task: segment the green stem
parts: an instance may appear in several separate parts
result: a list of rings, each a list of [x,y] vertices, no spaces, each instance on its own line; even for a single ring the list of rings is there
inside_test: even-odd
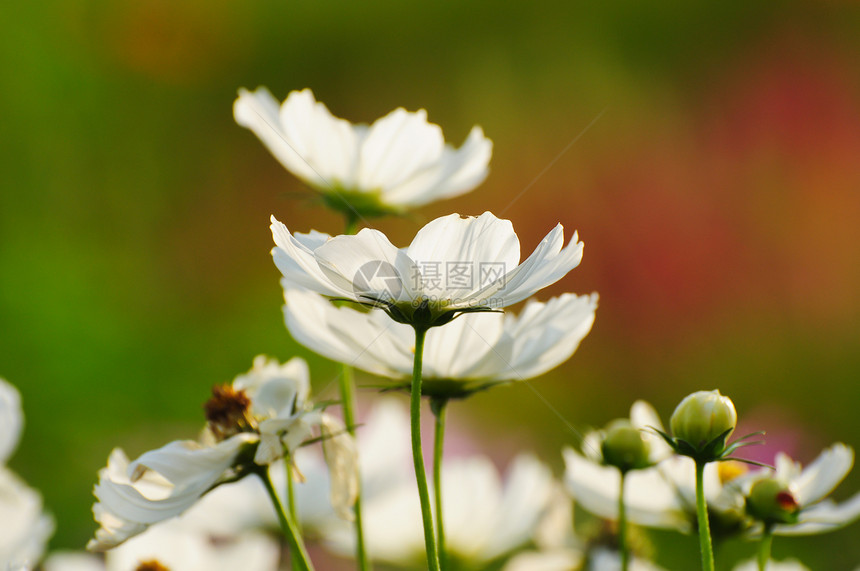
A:
[[[342,374],[340,380],[340,388],[344,420],[348,431],[354,438],[356,425],[355,414],[355,387],[353,377],[353,368],[348,365],[344,364],[342,368]],[[359,478],[358,494],[354,506],[354,523],[356,538],[356,558],[360,571],[366,571],[372,568],[366,549],[363,528],[363,522],[361,504],[361,483]]]
[[[707,462],[696,460],[696,494],[697,516],[698,528],[703,571],[714,571],[714,561],[713,550],[709,526],[707,507],[704,492],[704,469]]]
[[[761,540],[758,556],[758,567],[759,571],[766,571],[768,562],[770,558],[773,539],[772,527],[769,525],[765,525],[765,526]]]
[[[439,571],[439,561],[434,537],[433,518],[430,502],[421,443],[420,420],[422,369],[424,342],[427,333],[426,329],[415,327],[415,347],[413,373],[411,388],[410,413],[411,421],[411,438],[414,466],[421,505],[427,562],[429,571]]]
[[[266,467],[261,467],[255,472],[261,479],[272,502],[279,520],[282,529],[288,541],[291,552],[296,554],[295,560],[296,564],[295,568],[299,571],[313,571],[314,568],[307,553],[304,543],[296,525],[292,519],[286,513],[277,495]]]
[[[295,498],[295,491],[294,470],[291,462],[289,456],[285,456],[284,460],[286,477],[287,507],[289,515],[299,534],[301,533],[301,527],[298,519]],[[300,564],[297,550],[291,548],[290,552],[292,563],[292,568],[298,568]]]
[[[447,559],[445,537],[443,521],[441,468],[442,464],[447,405],[447,399],[433,400],[433,410],[435,417],[434,452],[434,474],[433,472],[436,515],[436,533],[440,567],[444,570],[447,566]]]
[[[358,224],[358,216],[351,211],[345,215],[345,229],[344,234],[349,235],[353,235],[356,233]]]
[[[621,560],[621,571],[628,571],[629,567],[629,549],[627,541],[627,521],[624,497],[626,473],[623,469],[620,473],[619,495],[618,502],[618,533],[619,549]]]

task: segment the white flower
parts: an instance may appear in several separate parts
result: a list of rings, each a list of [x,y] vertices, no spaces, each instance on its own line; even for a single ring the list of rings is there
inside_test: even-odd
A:
[[[327,296],[380,306],[396,321],[426,328],[448,322],[458,313],[502,308],[525,299],[541,289],[557,281],[580,263],[583,248],[575,235],[563,249],[563,229],[559,224],[544,238],[529,258],[521,263],[519,241],[510,223],[487,212],[480,216],[463,218],[456,214],[439,218],[422,227],[407,249],[398,250],[380,231],[365,228],[356,235],[329,236],[318,232],[293,235],[273,217],[271,226],[276,247],[272,251],[275,263],[283,275],[283,289],[305,288]]]
[[[53,519],[43,511],[42,499],[39,493],[29,487],[7,468],[0,466],[0,569],[26,567],[37,564],[43,553],[47,542],[54,530]]]
[[[432,392],[438,381],[459,381],[448,390],[468,391],[492,383],[527,379],[541,375],[570,358],[593,324],[598,295],[582,296],[564,294],[545,302],[529,301],[519,316],[509,313],[465,314],[444,327],[428,330],[424,349],[423,374],[425,389]],[[323,297],[308,290],[285,290],[285,321],[292,336],[305,346],[324,356],[385,377],[403,379],[412,376],[413,344],[411,326],[394,322],[382,311],[362,312],[348,306],[336,307]]]
[[[0,569],[29,569],[39,561],[54,530],[54,523],[52,518],[44,512],[41,495],[35,490],[26,485],[21,479],[4,465],[17,446],[23,425],[23,413],[21,407],[20,396],[16,388],[0,377]]]
[[[180,517],[151,526],[146,531],[108,552],[104,560],[83,553],[65,552],[52,554],[44,564],[45,571],[127,571],[141,568],[142,564],[149,563],[148,569],[156,569],[156,562],[166,569],[178,571],[231,571],[238,569],[253,571],[276,571],[279,565],[280,549],[278,542],[263,531],[252,527],[238,528],[232,518],[236,513],[235,509],[224,511],[223,507],[247,500],[246,488],[239,483],[223,486],[209,494]],[[271,513],[273,509],[271,505],[260,505]],[[241,482],[256,482],[249,479]]]
[[[323,103],[316,102],[310,89],[292,92],[281,106],[268,90],[262,87],[253,92],[241,89],[234,105],[234,115],[238,124],[253,131],[281,164],[296,176],[325,195],[329,204],[351,216],[358,214],[370,216],[399,211],[468,192],[482,182],[487,175],[492,146],[479,127],[474,127],[462,147],[457,150],[446,144],[439,126],[428,122],[425,109],[411,114],[400,107],[370,125],[353,125],[332,115]]]
[[[339,441],[351,438],[342,431],[337,434],[328,415],[312,409],[308,401],[309,385],[307,364],[300,359],[294,359],[283,365],[260,356],[249,373],[237,377],[232,386],[214,387],[212,398],[206,404],[208,424],[200,441],[176,441],[144,454],[132,463],[120,449],[113,450],[106,468],[101,470],[93,493],[99,500],[92,509],[100,527],[87,547],[95,552],[111,549],[155,523],[177,516],[187,510],[212,488],[224,482],[254,471],[254,465],[267,465],[292,452],[311,436],[314,428],[324,426],[335,453],[329,456],[338,467],[333,485],[347,486],[347,491],[333,490],[340,502],[354,501],[353,484],[347,471],[351,461],[340,456],[350,453],[349,445]],[[253,452],[253,465],[238,465],[240,454]]]
[[[783,483],[791,494],[799,509],[797,523],[775,525],[773,531],[774,535],[804,535],[828,532],[844,526],[860,518],[860,492],[840,504],[826,498],[851,470],[854,460],[854,452],[852,448],[841,443],[836,443],[827,448],[806,469],[783,453],[776,454],[775,471],[763,470],[751,475],[745,482],[745,492],[759,478],[772,478]]]
[[[662,470],[663,466],[675,459],[664,460],[670,451],[668,445],[647,428],[651,427],[662,430],[663,426],[652,406],[644,401],[638,401],[631,407],[630,422],[633,427],[640,430],[648,445],[650,461],[655,463],[663,461],[660,466],[632,471],[625,476],[625,502],[628,520],[640,525],[652,527],[686,527],[688,523],[682,499],[666,480]],[[584,455],[570,448],[563,450],[566,467],[565,482],[575,501],[592,513],[608,519],[618,519],[618,497],[620,482],[620,473],[617,468],[603,464],[601,452],[601,436],[597,430],[585,435],[582,446]]]
[[[449,557],[478,565],[509,553],[531,541],[541,519],[549,509],[555,486],[550,470],[530,455],[522,455],[513,460],[504,481],[491,461],[483,457],[445,459],[442,466],[443,511]],[[425,555],[420,507],[413,476],[409,471],[409,447],[408,414],[397,412],[390,400],[385,402],[385,415],[375,412],[362,427],[368,429],[367,440],[363,443],[364,434],[359,430],[357,437],[361,451],[363,486],[362,510],[366,545],[371,558],[404,566],[420,564]],[[342,522],[335,522],[323,532],[326,542],[332,550],[345,556],[354,554],[354,529]]]
[[[147,452],[131,464],[121,448],[114,449],[109,458],[107,467],[101,470],[93,493],[100,500],[93,507],[94,516],[100,527],[86,548],[95,552],[110,549],[145,530],[150,525],[179,515],[197,502],[199,498],[226,476],[242,447],[258,440],[254,434],[242,433],[211,446],[204,446],[194,441],[175,441],[159,449]]]
[[[21,406],[20,396],[16,388],[0,377],[0,465],[4,465],[18,445],[23,425],[23,414]]]
[[[777,562],[773,560],[768,561],[766,568],[766,571],[810,571],[809,568],[794,559],[790,559]],[[750,559],[740,563],[733,568],[733,571],[758,571],[759,569],[757,559]]]

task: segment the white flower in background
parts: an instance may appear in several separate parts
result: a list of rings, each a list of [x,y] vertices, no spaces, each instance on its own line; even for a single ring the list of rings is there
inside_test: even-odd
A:
[[[788,560],[778,561],[770,560],[767,564],[766,571],[810,571],[810,569],[795,559],[786,559]],[[754,558],[740,563],[733,568],[733,571],[759,571],[758,563]]]
[[[18,444],[23,424],[23,415],[18,390],[0,377],[0,569],[27,569],[36,564],[41,558],[47,543],[54,530],[54,523],[52,518],[44,512],[41,495],[27,485],[15,474],[4,465]]]
[[[256,496],[248,496],[245,481],[258,483],[256,479],[245,479],[238,483],[221,486],[206,496],[180,517],[159,523],[107,553],[105,559],[82,553],[62,552],[52,554],[44,563],[44,571],[125,571],[141,569],[152,571],[163,569],[170,571],[232,571],[239,569],[250,571],[276,571],[279,565],[280,549],[279,542],[249,520],[240,525],[233,518],[242,507],[236,505]],[[273,514],[273,507],[262,502],[255,505],[261,511],[265,508]],[[222,510],[226,506],[237,506],[232,509]]]
[[[642,436],[648,443],[650,460],[661,464],[650,468],[630,471],[625,478],[625,494],[627,517],[629,521],[648,527],[689,528],[689,521],[685,505],[685,500],[666,478],[665,470],[679,458],[671,458],[661,461],[670,451],[668,445],[647,428],[652,427],[662,430],[663,426],[652,406],[644,401],[637,401],[631,408],[630,422],[634,428],[642,430]],[[601,453],[601,437],[598,431],[587,433],[582,444],[583,454],[569,447],[563,451],[566,466],[565,483],[575,501],[587,510],[601,517],[615,520],[618,516],[618,497],[620,482],[620,472],[616,467],[604,465]],[[706,470],[706,494],[713,486],[714,469]]]
[[[744,490],[747,495],[756,482],[764,480],[772,480],[784,487],[784,492],[788,494],[783,500],[787,500],[795,512],[792,523],[776,524],[773,529],[774,535],[805,535],[829,532],[849,524],[860,518],[860,492],[840,504],[826,498],[846,476],[851,470],[854,460],[854,452],[852,448],[841,443],[836,443],[827,448],[806,469],[783,453],[777,454],[775,463],[776,471],[761,470],[752,474],[744,480]]]
[[[582,296],[564,294],[544,302],[530,300],[518,316],[511,313],[465,314],[446,326],[428,331],[424,349],[423,384],[426,392],[432,393],[436,385],[457,381],[446,390],[467,392],[490,384],[539,376],[569,359],[593,325],[598,295]],[[409,378],[412,373],[414,340],[410,326],[394,322],[382,311],[363,312],[347,306],[337,307],[324,297],[306,290],[285,290],[285,321],[292,336],[301,344],[330,359],[348,364],[371,373],[395,379]]]
[[[144,454],[131,463],[121,449],[115,449],[111,454],[107,467],[101,470],[93,493],[99,500],[93,507],[94,516],[100,527],[87,547],[96,552],[115,547],[153,524],[182,514],[215,486],[253,471],[253,465],[267,465],[292,452],[311,436],[315,426],[332,436],[333,419],[323,412],[313,410],[308,400],[309,386],[307,365],[299,358],[282,365],[261,356],[256,359],[250,372],[236,378],[233,384],[213,387],[213,396],[205,405],[208,424],[200,441],[176,441]],[[341,459],[339,454],[350,454],[350,447],[333,441],[351,438],[342,431],[330,441],[337,467],[332,483],[350,488],[346,492],[332,489],[338,501],[355,501],[350,493],[355,487],[345,469],[354,461]],[[238,465],[240,454],[246,463],[253,457],[253,464]]]
[[[397,250],[380,231],[365,228],[356,235],[341,235],[333,238],[320,232],[292,235],[287,228],[273,217],[271,226],[276,247],[272,251],[275,263],[283,275],[283,289],[305,288],[327,296],[381,307],[396,321],[426,328],[447,323],[459,313],[499,309],[526,299],[541,289],[559,280],[582,261],[582,246],[575,234],[567,246],[563,248],[563,229],[559,224],[543,239],[529,258],[520,264],[520,243],[510,223],[487,212],[478,217],[461,217],[455,214],[436,219],[422,228],[407,248]]]
[[[478,126],[474,127],[462,147],[456,149],[446,144],[440,127],[427,121],[427,111],[409,112],[400,107],[370,125],[355,125],[333,116],[323,103],[317,102],[309,89],[291,92],[281,106],[266,88],[260,87],[254,93],[241,88],[234,104],[234,117],[238,124],[251,130],[286,169],[325,196],[329,205],[350,215],[372,216],[401,210],[469,192],[486,178],[493,145]]]
[[[521,455],[512,462],[503,481],[493,463],[485,457],[445,458],[442,468],[443,510],[449,559],[480,565],[510,553],[526,544],[534,538],[539,522],[550,509],[556,484],[549,469],[530,455]],[[357,434],[361,460],[363,488],[362,507],[366,548],[373,559],[407,567],[424,561],[425,551],[420,507],[414,484],[414,476],[409,470],[410,451],[407,413],[395,400],[384,399]],[[345,556],[354,555],[354,529],[341,521],[334,521],[323,531],[325,543],[335,552]]]
[[[18,445],[23,425],[23,414],[20,397],[17,389],[0,377],[0,465],[4,465]]]

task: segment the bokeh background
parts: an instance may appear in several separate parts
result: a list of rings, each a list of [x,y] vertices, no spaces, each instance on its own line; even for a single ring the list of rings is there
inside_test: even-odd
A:
[[[425,108],[456,145],[479,123],[495,144],[489,180],[469,195],[428,206],[407,219],[379,219],[374,225],[404,246],[421,224],[446,213],[477,214],[487,210],[512,220],[526,252],[559,220],[586,243],[583,265],[540,296],[570,291],[601,294],[596,326],[571,361],[531,385],[576,427],[602,425],[645,397],[667,417],[681,397],[693,390],[719,388],[736,402],[746,431],[768,429],[771,445],[756,453],[767,461],[779,447],[807,462],[833,440],[860,446],[860,32],[860,10],[832,3],[615,3],[450,1],[418,2],[151,0],[140,2],[48,0],[4,4],[0,10],[0,173],[0,374],[21,388],[26,416],[24,439],[10,465],[43,494],[58,523],[54,548],[80,548],[93,531],[91,487],[111,448],[120,444],[133,456],[172,439],[195,435],[209,387],[248,369],[255,354],[311,357],[316,390],[331,398],[336,367],[293,344],[282,323],[278,273],[271,261],[268,218],[273,212],[293,229],[338,232],[343,225],[269,155],[253,135],[234,124],[231,107],[238,88],[266,85],[281,99],[291,90],[308,87],[339,116],[367,123],[397,107]],[[480,394],[451,408],[452,430],[470,431],[501,464],[522,449],[533,448],[561,474],[560,449],[575,437],[528,387],[517,384]],[[814,569],[853,569],[860,559],[857,525],[826,536],[775,541],[775,556],[797,555]],[[671,570],[695,567],[697,543],[655,534],[657,559]],[[753,554],[752,544],[726,545],[727,559]],[[838,489],[839,499],[860,488],[857,472]]]

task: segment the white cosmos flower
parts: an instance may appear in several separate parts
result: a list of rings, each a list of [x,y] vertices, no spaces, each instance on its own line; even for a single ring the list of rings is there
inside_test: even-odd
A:
[[[593,325],[598,295],[580,296],[564,294],[544,302],[530,300],[520,314],[504,313],[465,314],[443,327],[428,330],[424,349],[423,380],[426,391],[443,390],[445,382],[457,381],[446,390],[467,392],[490,384],[539,376],[569,359]],[[306,290],[285,290],[285,322],[294,339],[323,356],[375,374],[395,379],[409,378],[412,374],[414,337],[410,326],[394,322],[381,310],[363,312],[347,306],[337,307],[324,297]]]
[[[446,323],[458,313],[502,308],[525,299],[545,287],[557,281],[579,264],[582,256],[582,245],[575,234],[567,246],[563,248],[563,229],[559,224],[544,238],[531,255],[520,264],[520,243],[510,223],[487,212],[478,217],[464,217],[454,214],[436,219],[422,228],[407,248],[397,250],[380,231],[365,228],[356,235],[341,235],[333,238],[320,232],[292,235],[287,228],[273,217],[271,226],[276,247],[272,251],[275,263],[283,275],[283,289],[305,288],[327,296],[380,306],[397,321],[427,328]]]
[[[330,205],[351,215],[359,214],[369,216],[400,211],[436,200],[456,196],[472,190],[486,178],[493,144],[478,126],[474,127],[462,147],[456,149],[446,144],[440,126],[428,122],[425,109],[412,113],[399,108],[370,125],[355,125],[333,116],[323,103],[317,102],[309,89],[291,92],[281,106],[266,88],[260,87],[253,93],[242,88],[234,105],[234,116],[238,124],[251,130],[286,169],[326,196]]]
[[[39,561],[54,530],[54,520],[44,511],[41,496],[38,492],[30,487],[4,465],[17,446],[23,425],[23,417],[20,396],[16,388],[0,377],[0,569],[29,569]]]
[[[549,469],[531,455],[520,455],[511,464],[504,479],[490,460],[484,457],[445,458],[442,467],[443,511],[449,557],[477,567],[522,547],[534,537],[539,523],[550,508],[557,486]],[[412,568],[424,560],[425,552],[419,501],[414,482],[414,474],[410,472],[409,416],[399,402],[391,398],[381,400],[356,435],[361,454],[363,487],[362,512],[366,548],[373,559]],[[354,555],[354,529],[343,521],[335,521],[323,531],[325,542],[334,552],[346,556]]]
[[[827,497],[846,476],[851,470],[854,460],[854,452],[852,448],[842,443],[836,443],[827,448],[806,469],[782,452],[776,455],[775,472],[768,470],[759,471],[745,479],[744,484],[746,492],[758,478],[772,478],[785,484],[799,507],[797,523],[776,525],[773,530],[774,535],[805,535],[829,532],[847,525],[860,518],[860,491],[844,502],[838,504]]]
[[[341,503],[354,502],[355,477],[354,460],[343,456],[354,456],[348,436],[328,414],[313,410],[308,400],[309,386],[307,365],[302,359],[294,359],[283,365],[261,356],[256,358],[252,370],[236,378],[232,386],[214,387],[212,399],[206,403],[208,424],[200,441],[176,441],[144,454],[132,463],[120,448],[112,451],[107,467],[101,470],[93,494],[99,499],[92,509],[100,527],[87,547],[95,552],[111,549],[154,524],[185,512],[213,487],[247,472],[251,466],[237,467],[240,455],[253,453],[253,464],[267,465],[292,452],[312,436],[315,427],[331,439],[327,444],[331,451],[328,458],[334,466],[332,495]]]

